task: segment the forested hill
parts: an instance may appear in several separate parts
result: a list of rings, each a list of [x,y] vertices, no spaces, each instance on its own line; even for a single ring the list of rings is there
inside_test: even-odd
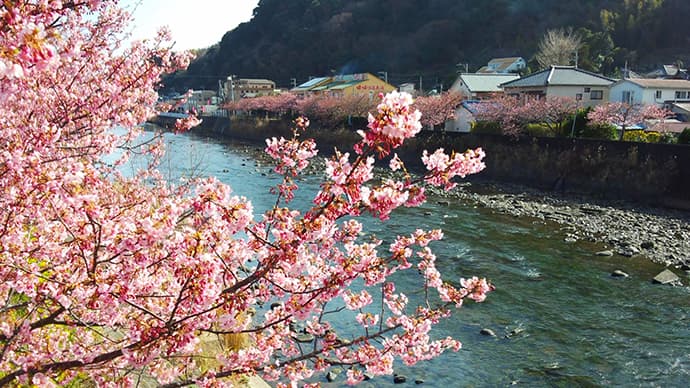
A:
[[[458,69],[456,64],[467,64],[470,71],[474,71],[493,57],[522,56],[528,61],[534,57],[539,41],[547,30],[562,27],[570,27],[582,37],[584,45],[579,51],[579,67],[612,75],[627,62],[630,69],[644,71],[663,63],[690,62],[690,0],[678,0],[411,0],[260,0],[251,20],[226,33],[218,44],[202,52],[185,73],[180,73],[166,80],[166,86],[180,90],[188,88],[214,88],[230,74],[246,77],[271,78],[280,86],[289,86],[293,77],[299,84],[312,76],[336,73],[369,72],[387,71],[391,83],[414,82],[423,76],[424,87],[432,87],[433,82],[450,82]],[[529,63],[532,71],[538,70],[536,61]]]

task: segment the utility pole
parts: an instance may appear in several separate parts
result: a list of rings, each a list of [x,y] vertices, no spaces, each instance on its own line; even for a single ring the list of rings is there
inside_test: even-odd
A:
[[[419,75],[419,90],[421,96],[423,94],[422,79],[422,75]]]
[[[380,71],[377,73],[379,76],[383,75],[384,79],[385,82],[388,83],[388,75],[387,71]]]
[[[222,80],[219,79],[218,82],[218,96],[221,101],[224,101],[225,99],[225,94],[224,89],[222,85]]]
[[[228,78],[228,80],[230,83],[231,96],[231,101],[233,101],[233,103],[235,99],[234,90],[234,81],[233,79],[234,75],[230,75]]]

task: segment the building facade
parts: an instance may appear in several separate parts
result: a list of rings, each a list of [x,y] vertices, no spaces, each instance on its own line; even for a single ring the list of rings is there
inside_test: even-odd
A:
[[[490,98],[495,95],[504,92],[500,85],[520,78],[519,75],[510,73],[504,74],[494,74],[488,73],[484,74],[472,73],[461,73],[449,90],[463,95],[469,99],[474,100]]]
[[[370,73],[359,73],[357,74],[350,74],[327,77],[321,77],[315,78],[292,89],[291,92],[301,95],[319,95],[335,97],[356,96],[367,96],[372,100],[380,93],[385,94],[397,89],[396,88]]]
[[[609,87],[614,83],[613,79],[570,66],[551,66],[551,67],[519,79],[502,84],[501,86],[506,94],[517,97],[524,101],[530,99],[536,99],[552,97],[568,97],[578,100],[581,107],[592,107],[609,101]]]
[[[610,101],[615,102],[624,102],[630,104],[653,104],[662,107],[670,108],[673,103],[686,103],[690,102],[690,81],[681,79],[624,79],[617,82],[611,86],[610,95]]]
[[[275,90],[275,82],[267,79],[238,78],[236,79],[229,77],[227,82],[225,83],[224,88],[225,96],[226,100],[231,101],[243,98],[248,98],[273,94]]]

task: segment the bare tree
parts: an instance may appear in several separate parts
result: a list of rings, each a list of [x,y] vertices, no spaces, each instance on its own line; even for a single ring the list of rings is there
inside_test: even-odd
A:
[[[547,31],[540,42],[535,57],[540,66],[544,68],[554,65],[570,65],[573,57],[582,45],[581,37],[577,34],[573,32],[572,28],[565,29],[561,28]]]

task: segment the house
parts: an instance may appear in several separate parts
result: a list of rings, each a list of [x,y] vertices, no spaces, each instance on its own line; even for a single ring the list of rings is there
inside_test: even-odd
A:
[[[654,104],[661,107],[671,108],[671,103],[682,102],[690,102],[690,81],[681,79],[634,79],[624,79],[617,82],[610,87],[610,101],[615,102],[624,102],[630,104]]]
[[[414,83],[402,83],[404,84],[400,84],[398,88],[399,92],[403,92],[408,93],[416,97],[417,91]]]
[[[690,103],[685,103],[675,102],[670,104],[670,110],[675,114],[677,119],[685,122],[690,121]]]
[[[455,112],[455,116],[454,120],[448,120],[445,125],[445,130],[452,132],[470,132],[472,126],[475,121],[475,117],[476,109],[479,104],[486,103],[478,100],[465,100],[458,107]]]
[[[396,88],[370,73],[359,73],[357,74],[348,74],[329,77],[322,77],[313,79],[292,89],[291,92],[302,95],[322,95],[335,97],[354,96],[358,96],[365,95],[372,99],[380,93],[387,93],[397,89]]]
[[[331,77],[315,77],[302,84],[301,84],[291,89],[290,88],[290,92],[295,94],[299,96],[305,96],[309,93],[311,89],[325,85],[331,81]]]
[[[676,79],[690,79],[690,75],[687,70],[682,68],[677,64],[671,64],[667,65],[662,65],[661,68],[655,70],[645,75],[645,78]]]
[[[520,75],[509,73],[505,74],[483,73],[461,73],[449,90],[463,95],[472,100],[484,99],[489,98],[497,93],[504,93],[499,85],[520,78]]]
[[[526,68],[526,64],[525,60],[521,57],[509,57],[505,58],[494,58],[489,61],[487,65],[480,68],[476,73],[495,74],[516,73]]]
[[[518,97],[524,101],[531,98],[570,97],[580,101],[580,107],[589,107],[601,104],[609,100],[609,87],[613,84],[614,80],[598,74],[590,72],[571,66],[551,66],[551,67],[518,79],[501,84],[502,88],[506,94]]]
[[[235,79],[229,78],[225,85],[224,90],[227,100],[235,100],[241,98],[247,98],[256,97],[264,95],[270,95],[274,93],[275,89],[275,82],[267,79],[259,79],[243,78]]]

